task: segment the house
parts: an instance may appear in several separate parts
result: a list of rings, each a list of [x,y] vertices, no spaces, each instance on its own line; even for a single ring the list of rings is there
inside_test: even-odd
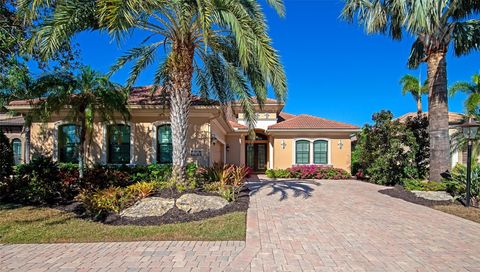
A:
[[[9,114],[4,113],[0,113],[0,129],[7,137],[10,141],[12,145],[14,156],[14,160],[16,164],[24,162],[24,152],[21,150],[25,150],[25,134],[23,133],[24,119],[22,116],[13,116]]]
[[[461,114],[462,113],[449,112],[448,118],[449,122],[449,135],[451,136],[455,133],[459,131],[459,127],[465,120],[465,115]],[[466,150],[455,150],[457,149],[451,151],[451,166],[454,167],[458,163],[466,164],[467,158],[467,154]],[[412,118],[417,116],[417,112],[409,112],[397,118],[401,122],[405,122],[408,118]],[[428,112],[423,112],[422,115],[428,117]]]
[[[234,102],[228,111],[216,101],[194,96],[190,110],[188,136],[188,161],[203,165],[211,165],[215,163],[229,163],[239,165],[247,165],[257,172],[262,172],[270,168],[286,168],[298,164],[313,164],[333,166],[350,171],[351,157],[351,148],[350,135],[360,129],[356,126],[309,115],[294,115],[283,112],[284,104],[268,98],[261,108],[254,98],[257,121],[255,127],[255,138],[249,137],[249,130],[240,103]],[[128,101],[131,117],[127,122],[119,121],[114,124],[95,123],[86,156],[87,164],[131,164],[172,163],[172,139],[166,95],[159,90],[153,91],[151,86],[134,88],[130,93]],[[54,114],[46,124],[35,119],[31,126],[31,150],[32,156],[41,154],[48,155],[61,162],[76,162],[77,156],[78,138],[76,134],[75,124],[69,123],[66,119],[67,110]],[[8,109],[24,114],[32,109],[31,101],[20,100],[9,102]]]

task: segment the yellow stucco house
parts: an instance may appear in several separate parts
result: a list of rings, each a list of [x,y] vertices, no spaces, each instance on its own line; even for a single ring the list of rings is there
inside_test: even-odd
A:
[[[308,115],[294,115],[283,112],[284,104],[268,98],[262,108],[256,103],[257,121],[255,131],[257,137],[253,140],[249,138],[247,125],[240,105],[234,102],[228,114],[216,101],[194,97],[190,112],[189,123],[188,161],[210,166],[214,163],[227,163],[250,166],[255,172],[263,172],[267,169],[287,168],[293,165],[304,164],[312,164],[327,165],[344,169],[350,172],[351,154],[350,135],[360,129],[356,126]],[[152,94],[151,87],[136,87],[130,93],[128,102],[132,118],[126,123],[120,121],[115,124],[95,123],[94,130],[87,153],[87,162],[91,164],[133,164],[170,163],[172,147],[168,108],[163,102],[166,98],[157,92]],[[66,111],[54,115],[47,123],[33,122],[30,129],[31,140],[30,151],[31,157],[40,154],[52,156],[56,160],[62,162],[75,161],[78,138],[75,134],[75,125],[65,120]],[[11,102],[7,108],[16,112],[27,113],[32,107],[30,101],[20,100]]]

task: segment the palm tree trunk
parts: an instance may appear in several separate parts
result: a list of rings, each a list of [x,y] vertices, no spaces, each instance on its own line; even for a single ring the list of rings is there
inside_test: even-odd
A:
[[[449,135],[448,112],[447,82],[446,61],[446,52],[436,52],[429,55],[427,63],[428,65],[429,112],[429,124],[430,146],[430,169],[429,167],[430,180],[435,181],[441,181],[441,173],[447,170],[450,170],[451,165],[450,160],[450,144]]]
[[[80,128],[79,135],[79,150],[78,154],[79,158],[78,157],[79,165],[79,178],[83,180],[84,175],[85,163],[85,151],[86,131],[86,124],[85,115],[81,117],[80,125],[79,130]]]
[[[421,97],[418,97],[416,103],[417,101],[417,113],[420,114],[422,113],[422,104]]]
[[[171,63],[171,76],[169,85],[170,91],[170,111],[173,151],[172,158],[173,162],[172,177],[177,184],[184,184],[186,180],[187,148],[188,118],[191,99],[191,83],[193,72],[193,61],[194,49],[193,44],[187,44],[179,42],[173,46]]]

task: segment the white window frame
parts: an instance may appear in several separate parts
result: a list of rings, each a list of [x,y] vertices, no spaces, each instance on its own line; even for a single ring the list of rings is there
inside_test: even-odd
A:
[[[332,161],[331,156],[332,152],[331,151],[331,139],[327,138],[295,138],[293,139],[292,154],[292,165],[332,165]],[[297,164],[296,159],[296,142],[301,140],[307,141],[310,143],[309,154],[309,164]],[[314,142],[319,140],[328,142],[327,143],[327,164],[315,164],[313,158],[314,160],[314,152],[313,148],[314,146]]]

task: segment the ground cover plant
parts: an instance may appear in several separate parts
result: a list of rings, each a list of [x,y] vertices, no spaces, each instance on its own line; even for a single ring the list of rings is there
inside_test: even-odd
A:
[[[266,171],[267,177],[272,178],[285,178],[308,179],[337,179],[335,180],[344,179],[348,179],[352,177],[346,170],[332,167],[328,166],[316,165],[295,165],[291,167],[286,169],[270,169]]]
[[[446,191],[449,184],[445,182],[434,182],[415,179],[407,179],[402,181],[403,185],[406,190],[413,191]]]

